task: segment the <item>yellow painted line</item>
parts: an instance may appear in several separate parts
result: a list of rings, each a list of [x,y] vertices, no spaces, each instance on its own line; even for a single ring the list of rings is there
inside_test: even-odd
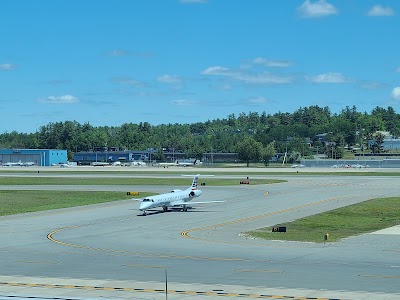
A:
[[[22,260],[18,260],[15,262],[23,263],[38,264],[58,264],[57,262],[45,261],[34,261]]]
[[[73,289],[77,287],[73,285],[64,285],[63,288],[69,289]]]
[[[381,275],[367,274],[363,274],[365,275],[361,275],[359,276],[366,277],[381,278],[389,278],[396,279],[400,278],[400,276],[398,275]]]
[[[298,297],[293,296],[271,295],[239,293],[230,293],[223,290],[219,291],[194,291],[176,290],[152,289],[131,288],[115,287],[93,286],[80,286],[72,285],[50,284],[21,283],[9,282],[0,282],[0,285],[7,286],[35,287],[45,287],[61,289],[84,289],[89,290],[112,291],[120,291],[134,293],[165,293],[169,294],[190,295],[201,295],[210,296],[246,298],[267,299],[281,299],[304,300],[332,300],[334,299],[324,298]],[[335,298],[335,300],[340,300],[336,298]]]
[[[251,273],[284,273],[283,271],[273,270],[247,270],[235,269],[234,271],[238,272]]]
[[[128,264],[128,265],[126,264],[121,266],[136,268],[154,268],[158,269],[156,268],[164,269],[167,267],[163,266],[158,266],[144,265]]]
[[[170,258],[189,259],[204,260],[204,259],[208,260],[229,261],[254,261],[254,260],[238,258],[232,258],[210,257],[206,257],[194,256],[186,255],[188,256],[179,255],[165,254],[153,253],[155,254],[149,253],[135,252],[131,251],[110,249],[94,247],[64,242],[61,241],[54,238],[53,235],[62,231],[81,227],[79,226],[68,226],[70,227],[65,227],[57,229],[49,233],[47,236],[48,239],[53,242],[64,246],[68,246],[77,248],[82,249],[112,253],[113,253],[142,256],[164,258]]]
[[[196,240],[207,240],[207,239],[192,237],[189,233],[211,229],[217,229],[217,228],[236,224],[254,220],[262,218],[269,217],[274,215],[281,214],[301,209],[318,205],[326,203],[337,200],[339,198],[337,197],[327,199],[318,201],[289,208],[272,212],[267,213],[260,215],[234,220],[218,224],[205,226],[203,227],[195,228],[183,231],[181,234],[182,237],[188,238]]]

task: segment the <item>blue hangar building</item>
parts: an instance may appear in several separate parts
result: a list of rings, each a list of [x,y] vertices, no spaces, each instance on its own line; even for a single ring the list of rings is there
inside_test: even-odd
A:
[[[53,164],[66,163],[68,159],[67,158],[67,150],[51,149],[0,149],[0,164],[15,163],[21,162],[25,164],[28,163],[32,163],[38,166],[50,166]]]

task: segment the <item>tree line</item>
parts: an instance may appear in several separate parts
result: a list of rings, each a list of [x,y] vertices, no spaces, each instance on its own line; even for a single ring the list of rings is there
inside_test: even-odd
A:
[[[388,131],[395,137],[400,137],[400,117],[391,106],[386,108],[376,107],[370,113],[357,111],[355,106],[347,106],[338,113],[331,113],[329,107],[315,106],[301,107],[292,113],[284,112],[279,112],[272,114],[253,112],[236,114],[230,114],[225,118],[187,124],[170,124],[152,125],[147,122],[133,123],[126,123],[119,126],[103,126],[95,127],[87,123],[81,124],[75,121],[56,122],[41,126],[35,133],[19,133],[15,131],[0,134],[0,148],[53,149],[67,149],[69,158],[77,151],[92,151],[96,147],[113,147],[132,150],[157,149],[154,157],[163,160],[163,148],[172,148],[176,151],[186,153],[187,157],[200,158],[205,152],[250,152],[252,148],[256,153],[251,158],[240,156],[246,162],[261,160],[267,161],[276,152],[288,152],[294,157],[312,155],[310,144],[329,157],[340,158],[343,147],[349,147],[356,146],[365,147],[366,141],[375,138],[378,131]],[[329,143],[322,143],[316,135],[329,132]]]

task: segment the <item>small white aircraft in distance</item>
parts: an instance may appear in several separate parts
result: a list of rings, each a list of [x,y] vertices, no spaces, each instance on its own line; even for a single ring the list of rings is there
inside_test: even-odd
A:
[[[196,159],[197,160],[189,161],[181,161],[175,160],[175,162],[163,162],[156,164],[158,167],[162,167],[167,168],[170,166],[184,166],[182,167],[193,166],[200,165],[202,162]]]
[[[141,201],[139,208],[140,211],[143,211],[143,216],[147,216],[147,210],[159,207],[162,207],[164,212],[168,212],[168,208],[178,208],[183,211],[187,211],[189,204],[190,206],[194,205],[212,203],[220,203],[225,201],[192,202],[191,201],[192,199],[198,197],[202,194],[202,191],[197,188],[198,179],[200,175],[195,175],[191,186],[185,190],[175,189],[168,193],[161,194],[147,197],[143,199],[133,199],[131,200]]]
[[[177,161],[177,165],[180,166],[186,167],[187,166],[194,166],[202,164],[202,162],[196,159],[192,161],[184,160],[186,161]]]
[[[95,167],[98,166],[102,166],[102,167],[106,166],[110,166],[110,163],[106,162],[92,162],[91,165]]]
[[[24,166],[26,167],[35,165],[35,163],[33,162],[21,162],[21,160],[17,161],[19,162],[8,162],[3,164],[3,166],[9,166],[7,167],[17,166],[22,166],[20,167]]]
[[[131,166],[144,166],[148,165],[144,162],[145,161],[139,160],[135,161],[132,161],[130,165]]]

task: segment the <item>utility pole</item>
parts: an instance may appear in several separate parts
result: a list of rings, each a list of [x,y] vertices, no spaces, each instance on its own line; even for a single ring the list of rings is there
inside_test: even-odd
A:
[[[165,269],[165,294],[166,300],[168,300],[168,284],[167,273],[167,269]]]

